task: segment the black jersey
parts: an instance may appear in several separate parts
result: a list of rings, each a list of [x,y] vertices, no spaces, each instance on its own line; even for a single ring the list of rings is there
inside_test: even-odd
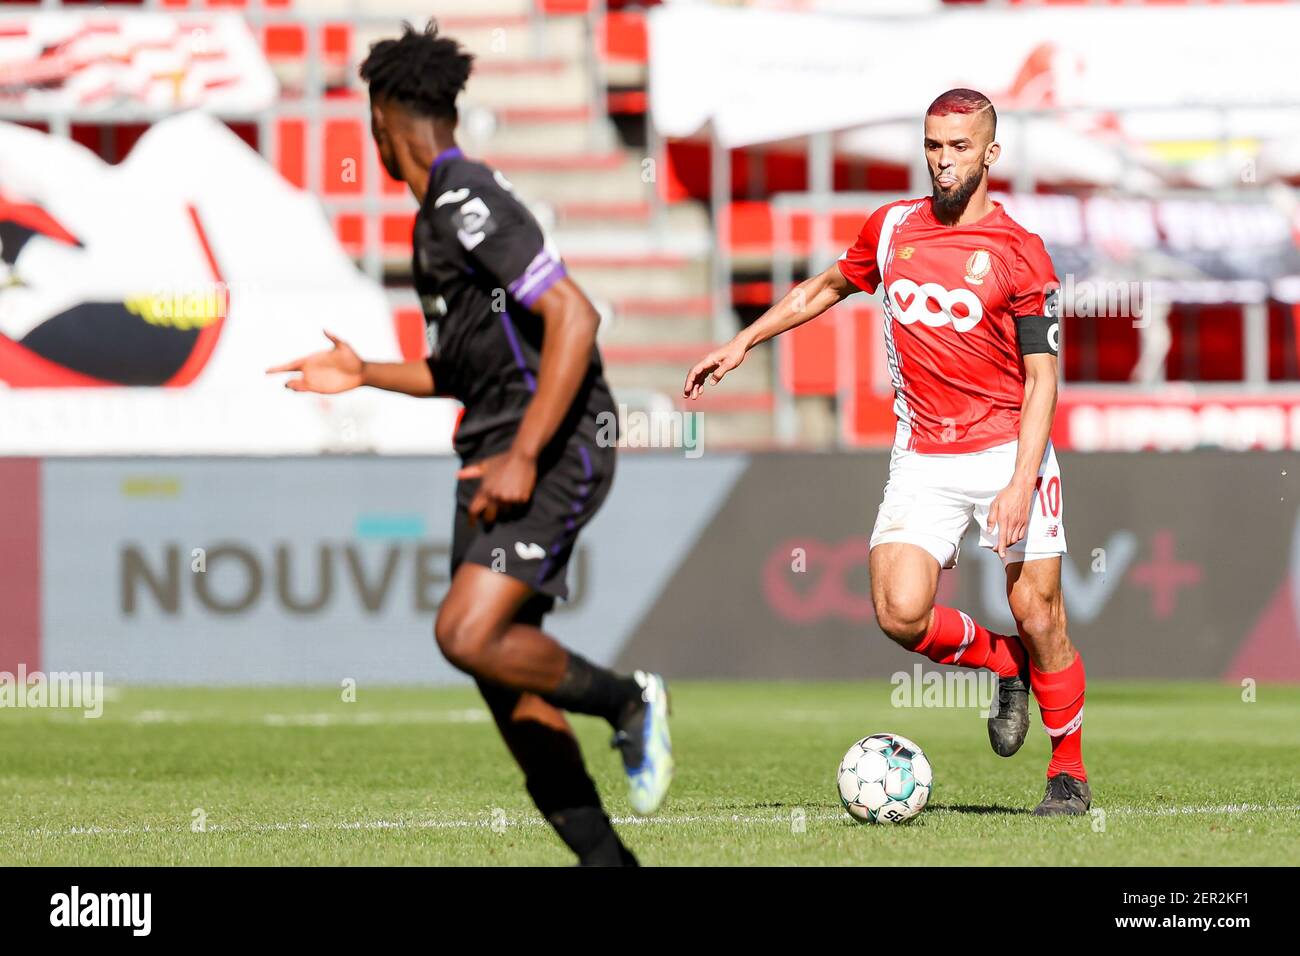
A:
[[[455,438],[455,450],[466,462],[507,450],[536,388],[544,322],[531,308],[539,297],[567,273],[558,253],[547,242],[538,223],[500,173],[451,149],[440,154],[433,163],[428,190],[415,220],[413,271],[425,318],[436,394],[459,399],[466,408]],[[569,412],[551,442],[561,445],[577,431],[592,436],[598,428],[596,415],[614,409],[597,350],[593,345],[588,372]]]

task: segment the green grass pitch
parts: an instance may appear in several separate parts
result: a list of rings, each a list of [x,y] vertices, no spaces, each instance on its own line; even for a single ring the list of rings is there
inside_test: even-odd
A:
[[[1041,821],[1028,814],[1041,795],[1049,742],[1036,718],[1022,753],[1004,761],[990,752],[983,720],[970,709],[894,709],[887,684],[679,683],[673,686],[678,779],[660,816],[644,821],[629,818],[620,768],[603,723],[575,718],[588,762],[624,838],[645,864],[1060,865],[1290,864],[1300,829],[1300,688],[1261,685],[1256,702],[1244,702],[1236,685],[1096,683],[1088,691],[1084,746],[1099,816]],[[565,865],[571,858],[528,803],[520,777],[472,689],[382,689],[361,686],[351,704],[335,689],[118,689],[98,720],[67,711],[0,709],[0,859],[9,864],[100,865],[214,864]],[[900,732],[923,746],[934,766],[936,783],[928,809],[903,827],[853,824],[839,806],[833,778],[840,756],[855,739],[872,732]]]

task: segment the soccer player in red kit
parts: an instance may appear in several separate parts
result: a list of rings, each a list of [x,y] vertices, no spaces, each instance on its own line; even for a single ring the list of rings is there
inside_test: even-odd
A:
[[[1045,796],[1034,811],[1039,816],[1087,813],[1092,797],[1080,751],[1086,673],[1081,658],[1068,637],[1061,588],[1061,556],[1066,552],[1061,477],[1050,435],[1058,395],[1059,285],[1042,240],[1019,225],[988,194],[989,170],[999,156],[994,105],[979,92],[957,88],[940,95],[926,111],[923,146],[932,180],[932,196],[890,203],[871,213],[853,246],[830,269],[799,284],[759,319],[690,370],[683,392],[697,398],[708,378],[719,383],[754,346],[814,318],[849,295],[883,286],[884,330],[898,422],[889,475],[870,543],[872,597],[879,626],[895,642],[940,664],[991,669],[999,675],[999,707],[987,726],[996,753],[1009,757],[1020,748],[1028,728],[1028,692],[1033,689],[1052,748]],[[994,634],[957,609],[934,605],[940,571],[956,564],[960,543],[972,516],[979,524],[982,546],[994,549],[1004,562],[1009,603],[1019,634]]]

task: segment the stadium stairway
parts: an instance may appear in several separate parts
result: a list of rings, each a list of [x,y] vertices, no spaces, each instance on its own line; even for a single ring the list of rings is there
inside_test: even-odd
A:
[[[597,305],[602,317],[600,339],[608,376],[617,400],[633,410],[687,409],[680,396],[685,373],[712,345],[710,282],[712,239],[706,208],[693,200],[667,205],[655,216],[653,167],[644,151],[624,145],[605,109],[604,87],[611,70],[592,48],[586,17],[580,14],[530,14],[533,0],[440,0],[417,10],[409,0],[366,0],[366,17],[393,17],[392,23],[358,23],[349,42],[354,62],[374,39],[391,34],[399,19],[421,22],[431,11],[447,34],[454,36],[477,56],[476,68],[461,102],[460,138],[466,153],[498,167],[534,210],[564,256],[571,273]],[[705,442],[711,447],[763,445],[771,441],[772,365],[766,349],[753,355],[723,388],[688,406],[704,413]],[[409,273],[409,247],[389,240],[385,246],[384,265],[389,279]],[[346,0],[296,0],[295,9],[322,14],[344,13]],[[293,61],[277,67],[284,82],[293,84]],[[359,89],[340,73],[339,82]]]

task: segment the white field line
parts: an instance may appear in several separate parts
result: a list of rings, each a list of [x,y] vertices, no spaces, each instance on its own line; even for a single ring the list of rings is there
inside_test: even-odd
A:
[[[271,713],[254,716],[232,718],[216,714],[168,710],[144,710],[125,719],[135,724],[184,724],[200,722],[228,725],[248,724],[281,727],[366,726],[393,724],[485,723],[492,719],[486,710],[475,708],[453,710],[363,711],[353,714],[345,712]]]
[[[513,827],[538,827],[546,824],[535,816],[512,818],[486,815],[474,818],[373,820],[330,823],[286,822],[208,824],[203,833],[252,833],[325,831],[494,829],[501,831]],[[768,815],[709,813],[649,817],[623,816],[611,818],[616,825],[626,826],[672,827],[704,823],[721,824],[792,826],[791,813],[787,811]],[[1108,815],[1147,817],[1194,815],[1236,815],[1262,813],[1300,813],[1300,805],[1229,804],[1225,805],[1196,805],[1155,808],[1117,807],[1106,811]],[[0,830],[0,834],[20,834],[37,837],[166,834],[192,832],[189,824],[164,827],[73,827],[66,829],[37,828]],[[805,812],[806,823],[848,821],[845,813],[820,809]],[[927,810],[928,815],[957,815],[963,812],[938,806]]]

